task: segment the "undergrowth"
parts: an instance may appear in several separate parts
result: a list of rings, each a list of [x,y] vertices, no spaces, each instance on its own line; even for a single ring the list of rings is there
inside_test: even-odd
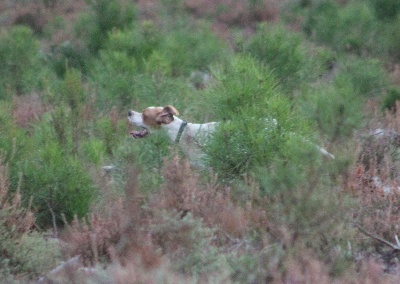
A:
[[[0,278],[8,283],[36,282],[39,276],[44,283],[180,283],[265,283],[398,283],[399,161],[399,32],[400,7],[392,0],[255,1],[205,0],[177,1],[21,1],[4,0],[0,6]],[[179,117],[191,122],[219,121],[216,131],[203,139],[204,161],[193,161],[169,141],[165,132],[155,130],[146,138],[134,139],[128,134],[132,129],[126,118],[128,109],[140,111],[146,107],[172,105],[179,110]],[[330,159],[319,153],[320,146],[336,156]]]

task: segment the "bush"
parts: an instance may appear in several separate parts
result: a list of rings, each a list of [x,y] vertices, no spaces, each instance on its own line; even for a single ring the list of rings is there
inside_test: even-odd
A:
[[[182,22],[175,26],[172,27],[163,40],[160,47],[160,51],[171,61],[172,73],[175,75],[188,75],[190,72],[198,70],[207,70],[210,64],[223,61],[227,58],[227,48],[223,42],[213,34],[209,27],[205,25],[195,26],[192,24],[186,22]]]
[[[20,95],[30,91],[39,85],[38,74],[40,74],[39,43],[34,37],[32,32],[29,28],[21,26],[15,26],[7,32],[0,35],[0,65],[2,66],[0,70],[0,99],[8,98],[16,94]]]
[[[59,257],[58,245],[52,244],[45,240],[41,234],[37,233],[29,233],[35,224],[35,218],[33,213],[30,208],[23,208],[21,201],[22,197],[18,189],[13,195],[10,190],[10,185],[8,167],[1,157],[0,162],[0,202],[1,206],[0,211],[0,273],[11,279],[10,274],[28,275],[29,279],[35,277],[54,266]]]
[[[65,214],[67,220],[71,220],[75,214],[80,217],[84,216],[88,213],[95,191],[94,185],[88,175],[87,171],[79,160],[70,154],[55,140],[50,142],[46,141],[40,146],[40,150],[33,151],[29,157],[19,163],[20,168],[23,173],[21,191],[24,195],[26,199],[32,198],[33,202],[32,205],[36,212],[37,221],[39,226],[49,227],[58,224],[62,224],[61,214]]]
[[[210,112],[216,116],[216,120],[224,121],[219,124],[215,133],[205,147],[207,154],[207,164],[218,172],[221,177],[234,177],[253,170],[262,165],[266,165],[277,159],[283,159],[287,157],[288,142],[298,136],[305,135],[306,124],[293,111],[289,100],[277,92],[275,80],[270,70],[259,64],[252,58],[248,56],[240,56],[232,59],[230,63],[225,66],[220,66],[214,70],[213,74],[218,82],[208,93]]]
[[[399,15],[395,21],[387,27],[388,33],[387,38],[388,36],[389,41],[388,46],[389,44],[388,50],[389,48],[389,55],[391,55],[395,60],[399,61],[400,59],[400,36],[398,32],[398,31],[400,27],[400,13]]]
[[[370,6],[362,2],[351,2],[343,7],[341,7],[334,1],[324,0],[312,6],[305,22],[304,29],[311,38],[319,42],[327,44],[336,50],[341,51],[349,51],[358,54],[368,54],[372,52],[381,52],[375,45],[377,38],[381,36],[378,32],[378,26],[373,12]]]
[[[309,82],[311,75],[312,62],[309,58],[304,49],[301,36],[299,33],[290,32],[283,27],[279,26],[265,25],[260,25],[255,35],[246,42],[243,48],[243,52],[250,54],[255,58],[259,60],[271,69],[283,90],[287,92],[291,95],[294,91],[299,89],[304,82]]]
[[[135,63],[136,70],[137,69],[144,72],[146,63],[145,63],[154,51],[159,49],[160,43],[163,38],[160,30],[161,28],[156,26],[156,24],[151,21],[146,21],[132,28],[121,30],[114,30],[109,32],[107,40],[104,45],[103,50],[106,52],[118,52],[126,54],[129,58],[126,64],[130,62]]]
[[[363,116],[362,111],[362,107],[364,100],[360,97],[358,95],[351,83],[346,82],[343,82],[332,85],[323,84],[307,91],[307,92],[298,102],[298,108],[301,113],[312,121],[325,139],[331,142],[338,141],[350,137],[355,129],[361,126]]]
[[[115,106],[119,109],[123,109],[124,112],[131,108],[139,108],[138,111],[146,107],[153,105],[161,106],[163,105],[172,104],[179,109],[183,106],[185,101],[191,101],[189,84],[182,78],[172,78],[168,76],[171,70],[169,61],[164,55],[157,52],[152,53],[148,59],[140,59],[145,65],[142,72],[137,68],[136,61],[124,52],[112,51],[102,51],[100,59],[96,63],[91,75],[91,81],[98,91],[97,101],[99,108],[103,109],[111,106]],[[109,80],[109,74],[113,74],[113,80]]]
[[[48,55],[49,62],[52,67],[59,78],[63,78],[68,68],[75,68],[86,74],[89,72],[91,63],[92,57],[89,50],[82,42],[74,41],[65,41],[60,44],[52,47],[51,51]]]
[[[334,44],[335,34],[338,24],[339,5],[334,1],[324,0],[320,1],[316,5],[312,5],[306,18],[304,25],[304,30],[307,35],[311,37],[317,41],[329,44]]]
[[[171,261],[172,265],[172,269],[178,272],[194,276],[200,276],[217,271],[221,273],[221,268],[225,267],[226,261],[225,257],[220,255],[215,247],[210,245],[213,235],[213,230],[204,226],[200,219],[194,219],[190,212],[182,218],[181,212],[158,212],[162,215],[156,217],[160,219],[158,224],[151,225],[151,229],[153,233],[154,243],[161,248],[163,252]]]
[[[387,74],[384,69],[381,62],[375,59],[363,59],[352,56],[348,57],[347,56],[340,60],[343,62],[338,64],[343,69],[338,73],[334,83],[341,84],[342,81],[345,84],[349,84],[353,85],[355,93],[364,97],[380,95],[386,88],[389,83]]]
[[[399,15],[400,11],[400,2],[396,0],[369,0],[372,5],[374,9],[376,15],[379,20],[385,21],[389,21],[393,20]]]
[[[385,109],[396,112],[397,110],[397,105],[399,100],[400,102],[400,88],[393,87],[389,89],[388,92],[384,98],[382,104],[382,109]]]
[[[123,1],[117,0],[107,1],[109,0],[100,0],[98,1],[89,1],[92,9],[90,12],[81,15],[75,27],[75,30],[79,38],[81,38],[92,53],[96,54],[103,46],[106,40],[109,31],[113,29],[123,29],[133,24],[133,21],[136,15],[135,6],[131,4],[127,4],[123,5]]]
[[[98,91],[97,103],[101,109],[108,108],[111,106],[127,106],[132,104],[135,87],[133,83],[133,78],[136,71],[136,64],[133,58],[128,57],[127,53],[115,51],[104,51],[100,52],[100,59],[94,63],[94,67],[91,73],[91,81]],[[109,80],[109,74],[113,74],[113,80]]]

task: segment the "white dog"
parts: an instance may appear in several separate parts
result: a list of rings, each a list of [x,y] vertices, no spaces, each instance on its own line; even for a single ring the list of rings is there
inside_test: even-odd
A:
[[[130,110],[128,113],[128,120],[136,126],[142,129],[138,131],[132,131],[130,134],[135,138],[142,138],[148,135],[151,129],[156,129],[161,128],[165,129],[170,139],[176,143],[179,143],[182,147],[189,160],[194,161],[198,160],[203,154],[201,150],[202,147],[207,138],[215,129],[217,122],[213,122],[201,124],[190,123],[177,117],[178,112],[171,104],[164,107],[149,107],[144,109],[142,113]],[[316,146],[322,154],[334,159],[334,156],[323,148]],[[277,124],[276,119],[273,123]]]
[[[217,123],[213,122],[201,124],[190,123],[177,117],[178,112],[171,104],[164,107],[149,107],[144,109],[142,113],[130,110],[128,113],[128,120],[133,124],[141,128],[139,131],[132,131],[130,134],[135,138],[142,138],[148,135],[152,129],[157,129],[161,128],[165,129],[170,139],[181,146],[185,153],[188,157],[192,164],[199,164],[201,167],[201,157],[205,155],[201,149],[210,133],[213,132]]]

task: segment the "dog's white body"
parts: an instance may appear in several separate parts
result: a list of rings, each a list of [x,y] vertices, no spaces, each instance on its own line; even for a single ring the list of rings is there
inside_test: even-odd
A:
[[[180,145],[188,157],[192,164],[201,166],[201,159],[204,154],[201,149],[209,136],[215,129],[217,122],[211,122],[202,124],[190,123],[183,120],[176,116],[178,113],[174,107],[170,106],[163,107],[147,107],[142,113],[134,111],[128,111],[128,120],[134,125],[142,128],[142,131],[134,131],[130,134],[135,138],[142,138],[148,135],[152,129],[161,128],[165,130],[171,141],[175,142]]]
[[[177,117],[178,111],[172,106],[168,106],[164,107],[147,107],[142,113],[130,110],[128,113],[128,120],[137,127],[141,127],[142,131],[132,131],[131,134],[134,138],[142,138],[148,135],[151,129],[157,128],[161,128],[165,130],[171,140],[181,145],[185,153],[188,157],[192,164],[196,164],[201,163],[201,157],[204,155],[201,149],[209,136],[215,129],[218,124],[217,122],[212,122],[201,124],[189,123]],[[333,155],[323,148],[319,147],[315,145],[320,152],[324,155],[334,159]],[[276,120],[273,120],[275,126],[277,124]]]

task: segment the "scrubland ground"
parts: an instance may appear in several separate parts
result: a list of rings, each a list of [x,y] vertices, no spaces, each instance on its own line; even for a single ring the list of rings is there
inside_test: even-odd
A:
[[[4,283],[359,283],[397,283],[400,278],[399,250],[400,190],[400,117],[398,113],[400,94],[400,4],[395,0],[212,1],[205,0],[111,1],[6,0],[0,3],[0,276]],[[136,141],[128,135],[133,126],[127,123],[127,110],[168,105],[175,105],[183,119],[196,122],[221,121],[216,132],[205,146],[204,168],[193,168],[177,146],[170,143],[164,132],[160,132]],[[323,146],[337,158],[329,159],[315,149],[315,144]]]

